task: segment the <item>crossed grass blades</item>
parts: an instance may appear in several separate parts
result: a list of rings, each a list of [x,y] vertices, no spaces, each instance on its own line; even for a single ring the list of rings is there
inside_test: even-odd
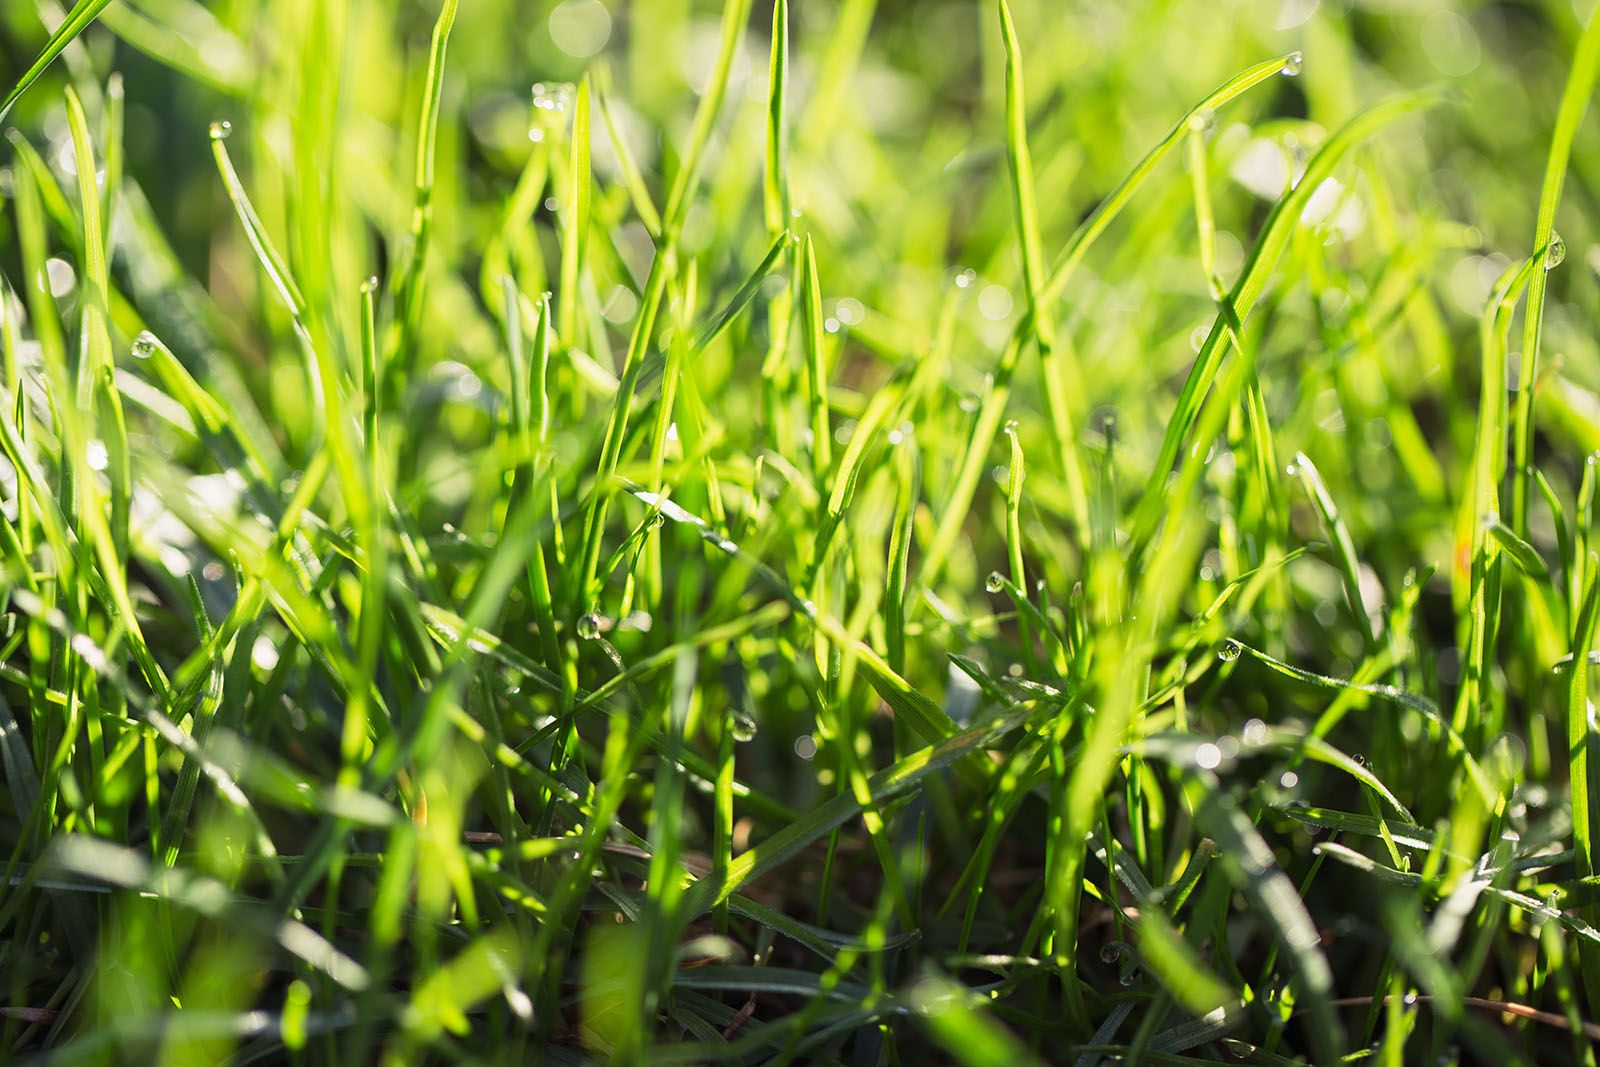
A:
[[[0,103],[9,134],[0,302],[6,522],[0,524],[1,1040],[23,1062],[962,1063],[1592,1062],[1600,1005],[1589,677],[1600,614],[1600,548],[1592,536],[1600,415],[1593,331],[1555,299],[1585,299],[1555,228],[1568,172],[1594,173],[1579,133],[1600,60],[1600,30],[1553,2],[1539,23],[1567,81],[1532,78],[1524,115],[1548,150],[1537,204],[1504,175],[1462,217],[1417,191],[1434,143],[1472,142],[1482,121],[1446,88],[1374,93],[1351,73],[1372,62],[1356,16],[1319,14],[1301,52],[1187,38],[1189,66],[1240,70],[1142,145],[1120,123],[1172,105],[1142,77],[1094,94],[1059,51],[1088,23],[1051,5],[944,10],[976,38],[973,86],[918,72],[934,113],[913,144],[873,136],[859,87],[917,15],[846,0],[827,18],[729,0],[694,94],[662,72],[703,25],[684,4],[634,5],[625,47],[536,87],[529,138],[483,136],[460,66],[492,66],[514,4],[444,2],[427,36],[394,4],[81,2],[66,12],[46,0],[0,12],[7,53],[34,56]],[[214,205],[207,279],[140,146],[122,63],[213,99],[230,120],[162,132],[210,153],[171,172]],[[1441,276],[1533,218],[1532,241],[1460,311]],[[1150,55],[1127,45],[1108,69],[1149,75]],[[1158,38],[1170,4],[1125,13]],[[1268,189],[1239,160],[1267,151]]]

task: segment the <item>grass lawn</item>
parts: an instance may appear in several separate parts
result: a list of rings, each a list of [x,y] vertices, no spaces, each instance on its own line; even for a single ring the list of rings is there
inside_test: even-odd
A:
[[[8,0],[0,5],[0,731],[0,1062],[32,1064],[1207,1064],[1589,1064],[1600,1036],[1600,757],[1591,682],[1600,620],[1600,118],[1585,115],[1600,63],[1590,0],[690,0]]]

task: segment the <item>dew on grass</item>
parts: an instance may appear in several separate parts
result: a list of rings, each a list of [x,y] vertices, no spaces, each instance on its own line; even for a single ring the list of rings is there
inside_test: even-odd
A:
[[[1303,69],[1304,57],[1301,51],[1295,50],[1286,57],[1280,73],[1289,77],[1294,77],[1300,75]]]
[[[372,294],[376,292],[381,284],[377,276],[370,276],[362,283],[361,290],[364,294]]]
[[[1559,233],[1553,233],[1546,251],[1545,260],[1545,270],[1553,269],[1563,263],[1567,254],[1566,243]]]
[[[576,632],[579,637],[588,640],[594,640],[600,636],[603,626],[603,621],[600,615],[591,612],[583,614],[576,622]]]
[[[1226,639],[1217,651],[1218,659],[1224,662],[1232,662],[1238,660],[1242,652],[1242,644],[1232,639]]]
[[[1005,578],[998,572],[991,572],[986,581],[985,588],[989,593],[994,594],[1000,593],[1005,588]]]
[[[233,129],[231,122],[224,120],[212,122],[209,127],[209,136],[212,141],[222,141],[230,137]]]
[[[1190,131],[1198,133],[1207,133],[1215,127],[1216,121],[1216,115],[1214,110],[1209,108],[1203,108],[1193,113],[1188,119],[1187,126]]]
[[[729,728],[734,740],[739,743],[747,743],[753,740],[757,733],[757,725],[753,717],[743,710],[737,709],[730,709]]]
[[[51,295],[59,299],[69,295],[77,284],[75,269],[64,259],[52,257],[46,263],[45,275]]]
[[[147,360],[154,355],[157,343],[153,335],[146,332],[139,335],[132,343],[132,354],[136,359]]]

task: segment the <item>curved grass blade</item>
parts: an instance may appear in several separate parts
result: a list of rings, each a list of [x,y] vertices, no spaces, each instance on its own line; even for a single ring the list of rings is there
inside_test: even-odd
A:
[[[771,871],[863,810],[853,793],[844,792],[805,814],[731,861],[726,881],[719,886],[706,879],[695,884],[684,899],[684,909],[690,914],[702,914],[747,883]],[[948,767],[1026,722],[1038,709],[1025,705],[988,724],[966,730],[937,745],[922,749],[871,776],[866,783],[874,802],[879,804],[907,791],[930,774]]]
[[[445,63],[459,0],[444,0],[431,40],[428,67],[418,132],[415,178],[415,200],[410,232],[411,242],[410,256],[396,294],[396,322],[399,332],[391,357],[399,355],[408,369],[413,359],[412,350],[420,320],[427,254],[432,236],[436,161],[439,118],[442,102]]]
[[[1285,56],[1250,67],[1214,91],[1181,118],[1165,139],[1157,144],[1073,234],[1032,305],[1047,308],[1069,281],[1089,249],[1159,165],[1177,147],[1197,116],[1208,115],[1250,89],[1282,72],[1289,57]],[[992,391],[985,397],[951,483],[951,489],[937,527],[923,554],[919,579],[924,586],[931,585],[940,574],[968,516],[987,461],[989,449],[1001,427],[1013,375],[1022,351],[1022,340],[1032,328],[1027,315],[1014,331],[999,360]]]
[[[112,0],[79,0],[49,39],[40,54],[14,87],[0,101],[0,123],[4,120],[18,100],[70,43],[86,30],[109,4]]]
[[[1209,774],[1191,779],[1187,790],[1195,807],[1197,821],[1217,844],[1219,856],[1233,881],[1266,921],[1298,973],[1297,993],[1307,1002],[1312,1019],[1310,1036],[1317,1063],[1337,1063],[1342,1053],[1342,1031],[1332,1005],[1333,974],[1321,947],[1319,935],[1292,880],[1276,865],[1272,852],[1249,818]]]
[[[1439,101],[1437,93],[1416,93],[1397,98],[1361,113],[1332,135],[1311,159],[1300,179],[1273,207],[1226,302],[1241,323],[1248,317],[1300,222],[1306,203],[1349,150],[1392,122]],[[1159,457],[1135,512],[1132,539],[1136,554],[1148,543],[1161,516],[1168,477],[1220,369],[1231,329],[1227,315],[1219,312],[1186,381],[1162,442]],[[1183,131],[1175,131],[1173,143],[1178,143]]]
[[[1529,493],[1528,465],[1532,458],[1533,400],[1545,307],[1548,269],[1559,263],[1554,223],[1566,176],[1572,147],[1600,73],[1600,14],[1592,14],[1579,39],[1558,110],[1541,190],[1533,247],[1540,252],[1544,269],[1535,270],[1530,280],[1513,429],[1514,466],[1512,473],[1512,527],[1520,534],[1526,534]]]
[[[1230,638],[1225,647],[1249,654],[1258,661],[1283,675],[1320,688],[1336,690],[1354,690],[1387,700],[1422,714],[1441,729],[1452,752],[1460,758],[1469,775],[1488,801],[1497,795],[1488,778],[1460,735],[1451,725],[1438,704],[1430,698],[1390,685],[1378,683],[1361,683],[1319,674],[1293,666],[1251,646]]]
[[[134,852],[91,837],[73,835],[58,840],[50,855],[50,862],[61,871],[109,885],[141,893],[192,911],[224,925],[238,927],[278,943],[285,950],[347,989],[359,992],[369,984],[368,971],[305,924],[295,919],[280,919],[265,909],[240,902],[224,885],[212,879],[175,868],[152,867],[145,858]]]
[[[1550,576],[1550,570],[1535,548],[1497,518],[1491,516],[1485,524],[1488,533],[1526,576],[1539,580],[1547,580]]]

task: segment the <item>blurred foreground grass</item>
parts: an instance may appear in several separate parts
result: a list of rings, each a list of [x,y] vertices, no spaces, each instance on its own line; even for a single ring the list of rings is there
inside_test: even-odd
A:
[[[13,92],[0,174],[0,774],[0,1054],[40,1063],[1037,1062],[1593,1063],[1600,990],[1589,668],[1600,620],[1600,543],[1593,530],[1600,424],[1598,141],[1586,113],[1600,48],[1587,3],[910,2],[407,0],[13,0],[0,9],[0,92]]]

